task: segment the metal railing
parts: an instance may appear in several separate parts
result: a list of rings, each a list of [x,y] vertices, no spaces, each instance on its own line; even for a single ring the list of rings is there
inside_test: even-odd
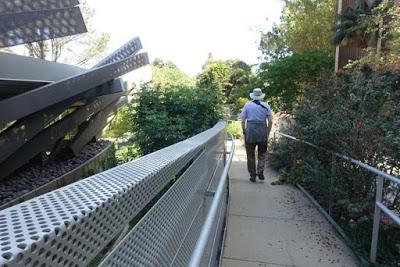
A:
[[[191,260],[202,266],[214,266],[218,261],[218,252],[222,242],[222,235],[227,205],[227,195],[226,178],[232,154],[227,162],[225,145],[226,137],[225,122],[220,122],[212,128],[191,138],[138,159],[4,210],[0,211],[0,267],[23,266],[85,266],[102,256],[99,266],[187,266]],[[175,182],[139,221],[135,222],[138,214],[175,178]]]
[[[226,200],[226,192],[228,173],[231,165],[235,150],[235,144],[233,139],[231,135],[232,144],[229,157],[228,159],[221,178],[214,196],[214,199],[212,203],[201,231],[200,235],[188,266],[192,267],[196,267],[200,266],[205,249],[206,251],[207,244],[211,234],[212,225],[216,222],[216,219],[218,215],[218,209],[222,202]]]
[[[350,162],[372,173],[377,175],[376,182],[376,195],[374,216],[373,221],[373,225],[372,238],[370,252],[370,262],[375,263],[376,261],[378,238],[379,240],[379,232],[381,216],[381,212],[382,212],[391,218],[395,222],[400,226],[400,217],[395,213],[383,204],[382,200],[384,183],[384,178],[396,184],[400,185],[400,178],[396,177],[371,166],[360,161],[339,153],[333,152],[309,142],[297,138],[280,132],[275,132],[273,138],[274,142],[276,142],[276,134],[295,141],[300,142],[315,148],[322,150],[331,154],[332,156],[332,162],[337,158]]]

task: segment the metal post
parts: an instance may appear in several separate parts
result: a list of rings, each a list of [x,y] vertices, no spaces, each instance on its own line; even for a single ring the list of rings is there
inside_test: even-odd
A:
[[[226,130],[225,131],[224,145],[223,152],[223,162],[224,166],[226,165],[227,155],[227,151],[226,147],[228,142],[228,134]],[[230,121],[226,121],[226,125],[228,125],[228,122]],[[232,141],[233,142],[234,142],[233,138]]]
[[[332,215],[332,211],[333,195],[334,190],[333,189],[333,184],[334,186],[333,179],[334,175],[335,177],[335,173],[336,167],[335,169],[336,162],[336,158],[334,154],[332,154],[331,159],[331,172],[329,184],[329,196],[328,211],[329,215],[333,216]]]
[[[371,263],[376,263],[377,246],[379,235],[379,231],[380,221],[381,211],[377,203],[381,203],[382,199],[383,189],[383,184],[384,180],[382,176],[377,176],[376,185],[376,197],[375,208],[373,224],[373,228],[371,245],[370,258]]]

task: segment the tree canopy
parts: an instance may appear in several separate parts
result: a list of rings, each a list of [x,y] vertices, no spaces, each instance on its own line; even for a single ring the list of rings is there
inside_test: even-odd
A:
[[[162,88],[166,88],[184,86],[190,86],[194,85],[194,80],[190,78],[187,74],[181,71],[173,62],[169,61],[164,61],[160,59],[155,59],[151,65],[152,71],[152,83]]]
[[[261,33],[260,50],[267,59],[274,59],[283,57],[293,53],[299,53],[310,50],[318,50],[330,53],[334,51],[334,47],[331,41],[332,29],[335,24],[336,8],[337,0],[284,0],[284,7],[280,24],[274,25],[271,31]]]
[[[198,86],[204,88],[211,88],[215,89],[221,93],[222,100],[229,103],[235,100],[231,97],[240,97],[243,90],[247,91],[247,87],[249,83],[252,76],[252,71],[250,66],[244,62],[239,60],[213,60],[211,54],[206,63],[203,67],[203,72],[198,76],[197,81]]]

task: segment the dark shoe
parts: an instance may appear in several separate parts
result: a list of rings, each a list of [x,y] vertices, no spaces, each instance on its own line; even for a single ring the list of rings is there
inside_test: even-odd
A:
[[[263,174],[258,174],[259,179],[261,180],[265,180],[265,178]]]
[[[255,183],[256,182],[256,178],[254,177],[250,177],[250,182]]]

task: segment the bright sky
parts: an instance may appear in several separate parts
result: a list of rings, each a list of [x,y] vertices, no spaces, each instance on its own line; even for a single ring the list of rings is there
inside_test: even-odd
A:
[[[88,4],[95,9],[95,15],[92,22],[94,27],[99,31],[111,33],[110,52],[116,49],[135,36],[140,36],[145,51],[149,53],[151,61],[157,58],[174,62],[180,69],[193,76],[201,72],[201,68],[210,53],[217,59],[239,59],[251,64],[257,63],[260,55],[258,49],[260,29],[270,29],[272,23],[279,21],[282,4],[280,0],[160,0],[143,0],[139,1],[125,0],[100,1],[96,0],[87,0]]]

